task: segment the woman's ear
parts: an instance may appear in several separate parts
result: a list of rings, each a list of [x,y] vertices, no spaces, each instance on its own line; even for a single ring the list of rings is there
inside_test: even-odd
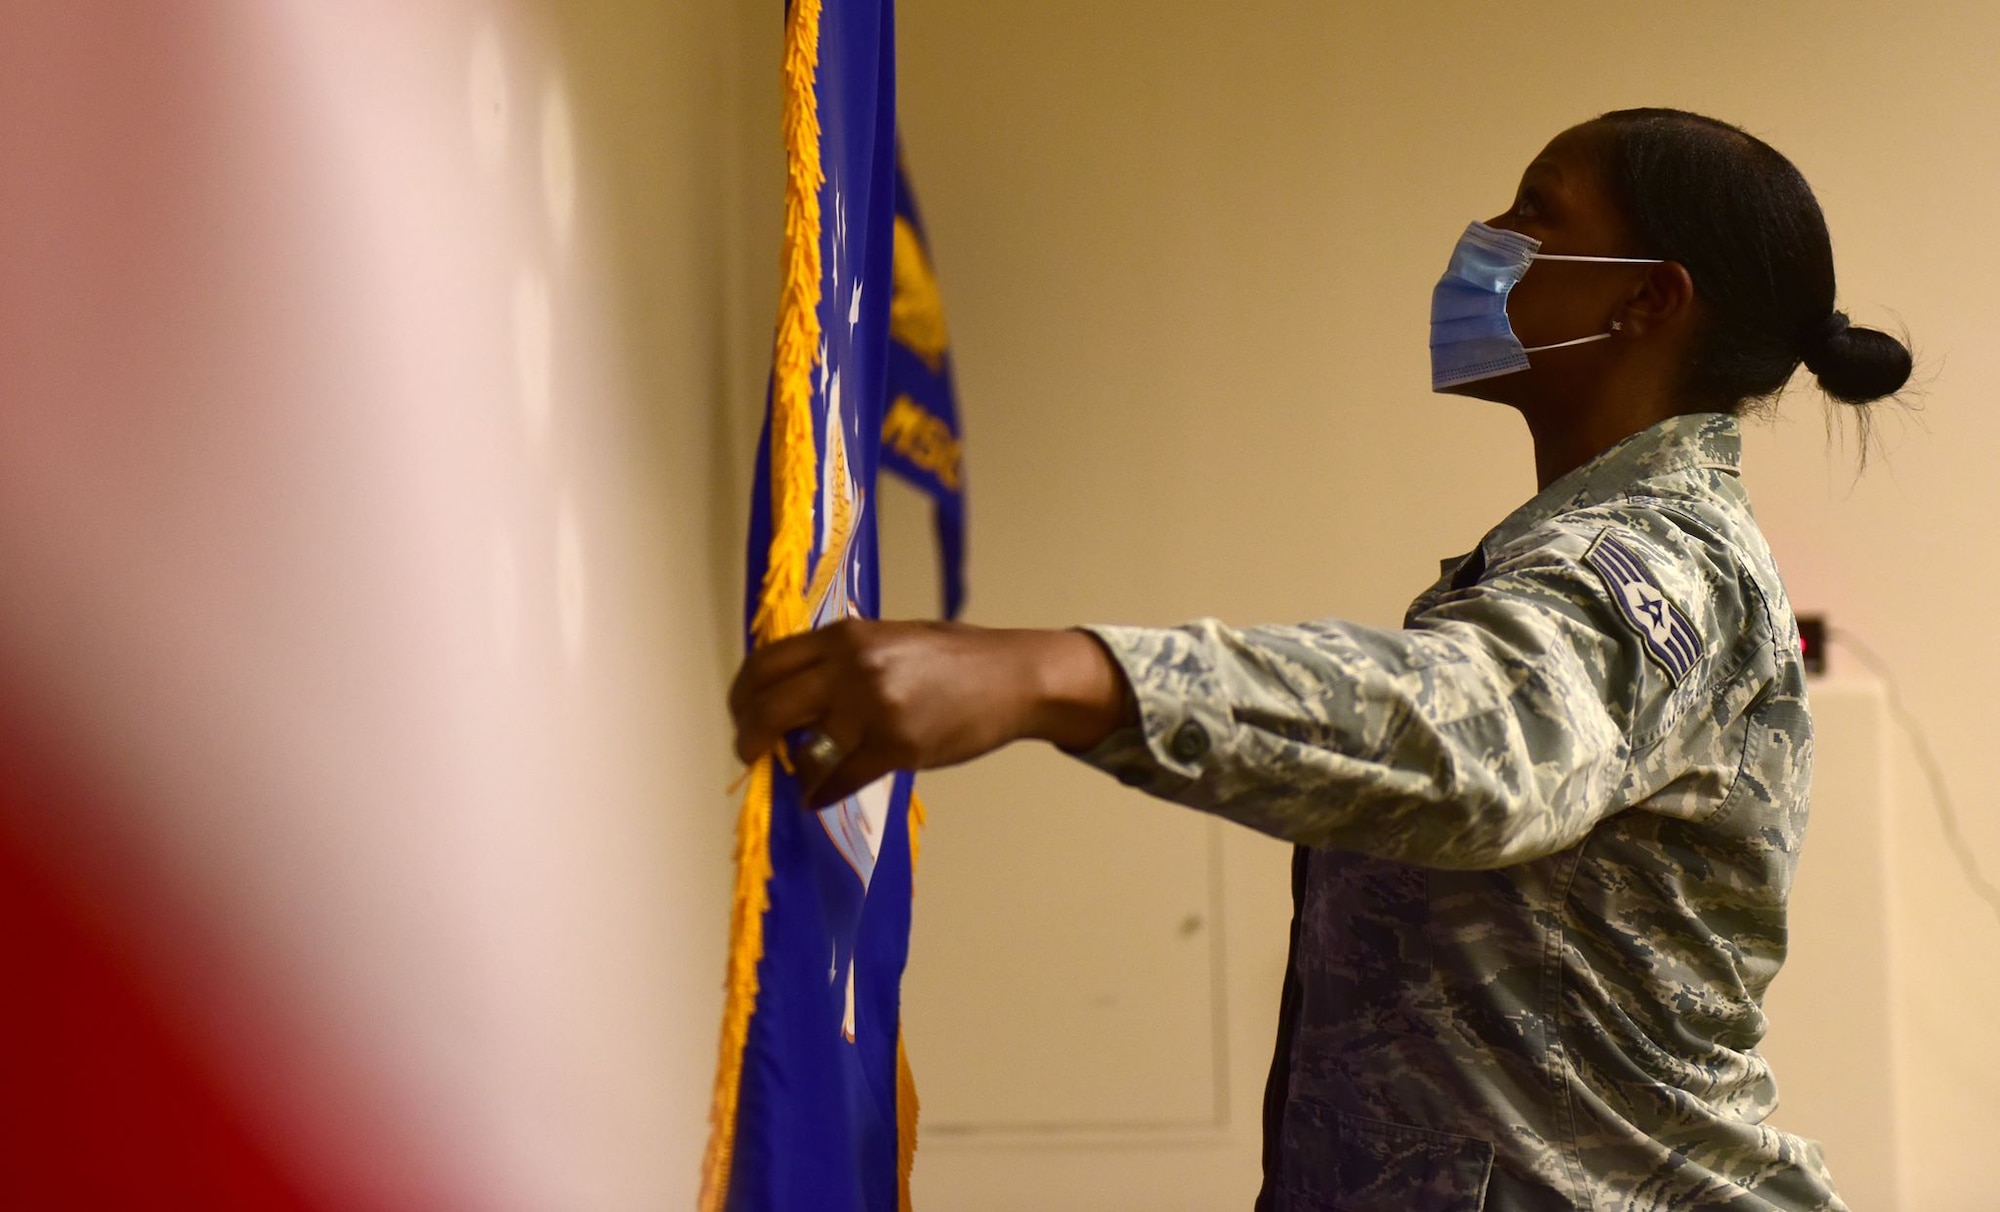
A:
[[[1618,330],[1632,336],[1649,335],[1685,322],[1694,312],[1695,290],[1691,277],[1685,267],[1677,262],[1668,261],[1652,266],[1640,280],[1616,318]]]

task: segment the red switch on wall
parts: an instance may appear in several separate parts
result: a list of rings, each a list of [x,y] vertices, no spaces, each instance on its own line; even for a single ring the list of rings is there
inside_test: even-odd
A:
[[[1823,615],[1799,615],[1797,621],[1800,637],[1801,655],[1805,672],[1811,675],[1823,675],[1826,671],[1825,649],[1826,639],[1826,622]]]

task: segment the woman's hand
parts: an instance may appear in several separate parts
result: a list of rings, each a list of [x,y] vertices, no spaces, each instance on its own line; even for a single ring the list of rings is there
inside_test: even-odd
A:
[[[1091,748],[1135,715],[1123,676],[1102,646],[1085,632],[988,629],[949,623],[849,620],[761,647],[747,656],[728,695],[738,756],[747,763],[769,752],[788,734],[804,728],[815,734],[812,742],[789,750],[810,806],[817,808],[841,799],[893,770],[934,768],[964,762],[1017,739],[1042,738],[1072,751]]]

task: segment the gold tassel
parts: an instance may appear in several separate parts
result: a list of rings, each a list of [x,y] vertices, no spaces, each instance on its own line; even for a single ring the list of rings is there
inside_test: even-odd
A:
[[[804,597],[805,566],[813,538],[813,506],[818,487],[811,403],[812,376],[819,354],[821,272],[819,192],[824,182],[815,89],[821,0],[792,0],[783,53],[781,130],[788,158],[779,317],[774,341],[770,462],[773,532],[750,631],[759,645],[806,630],[808,620]],[[704,1159],[699,1205],[702,1212],[721,1212],[727,1197],[736,1132],[744,1051],[758,990],[757,969],[763,954],[763,920],[769,906],[772,759],[767,755],[753,765],[737,828],[737,868],[718,1066],[711,1106],[711,1133]]]
[[[721,1212],[726,1197],[733,1150],[744,1048],[758,989],[757,971],[763,948],[763,917],[769,906],[768,883],[770,878],[769,833],[771,814],[772,760],[767,756],[753,764],[737,827],[737,877],[732,907],[731,938],[718,1070],[711,1108],[711,1133],[704,1162],[699,1206],[703,1212]]]
[[[899,1152],[899,1212],[913,1212],[910,1186],[917,1141],[919,1101],[899,1022],[897,1046],[897,1085],[896,1104]],[[912,896],[915,888],[914,876],[921,848],[920,835],[927,822],[927,810],[913,789],[909,801],[908,841],[912,867]]]
[[[917,1092],[904,1045],[903,1036],[899,1028],[897,1047],[897,1104],[899,1163],[899,1212],[912,1212],[911,1177],[916,1147],[918,1112]]]
[[[812,409],[812,378],[822,336],[818,316],[822,272],[819,192],[825,180],[819,154],[821,132],[814,91],[821,0],[794,0],[786,37],[782,126],[788,165],[780,311],[773,358],[771,473],[773,532],[751,632],[760,644],[805,631],[808,623],[805,598],[806,561],[812,545],[814,500],[818,490]]]

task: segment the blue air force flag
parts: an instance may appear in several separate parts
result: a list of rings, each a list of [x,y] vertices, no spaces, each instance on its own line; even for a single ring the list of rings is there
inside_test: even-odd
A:
[[[808,813],[784,764],[768,758],[753,766],[741,819],[729,982],[702,1201],[705,1212],[892,1212],[905,1203],[915,1107],[899,1047],[899,985],[906,958],[912,889],[910,777],[896,774],[819,813]],[[784,275],[766,423],[760,448],[748,554],[749,642],[754,644],[878,609],[874,489],[883,429],[896,215],[893,30],[889,0],[792,0],[787,16],[783,127],[788,154]]]
[[[944,618],[957,618],[964,601],[965,522],[961,436],[944,312],[927,238],[900,154],[897,162],[887,392],[889,402],[882,437],[882,465],[932,496],[940,557]]]

